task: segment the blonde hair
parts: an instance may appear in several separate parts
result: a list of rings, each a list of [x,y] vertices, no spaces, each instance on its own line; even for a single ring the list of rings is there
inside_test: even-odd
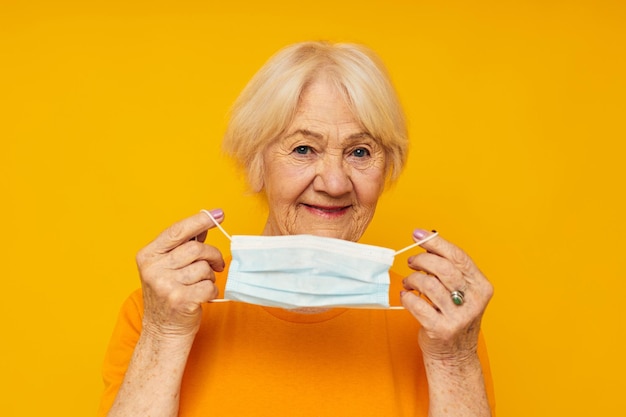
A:
[[[382,61],[368,48],[355,44],[319,42],[304,42],[289,46],[277,52],[252,78],[233,105],[229,124],[223,142],[223,150],[235,159],[246,171],[249,183],[254,191],[260,191],[262,186],[263,166],[262,154],[264,149],[284,132],[291,123],[302,95],[308,85],[322,74],[335,85],[344,95],[356,118],[373,138],[379,141],[385,151],[388,180],[392,181],[396,179],[405,163],[408,149],[408,137],[405,117],[394,88]]]

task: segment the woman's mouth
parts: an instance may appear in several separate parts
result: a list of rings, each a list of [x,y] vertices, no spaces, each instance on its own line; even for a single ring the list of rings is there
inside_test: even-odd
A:
[[[344,215],[351,206],[319,206],[315,205],[303,204],[307,209],[309,211],[314,213],[314,214],[323,216],[329,218],[335,218]]]

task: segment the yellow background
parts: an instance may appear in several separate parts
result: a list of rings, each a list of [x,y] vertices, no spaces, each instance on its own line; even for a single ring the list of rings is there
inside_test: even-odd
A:
[[[233,234],[259,233],[266,213],[258,199],[247,194],[240,177],[219,151],[228,108],[249,78],[275,50],[296,40],[321,39],[363,42],[378,51],[388,65],[409,117],[413,151],[400,182],[385,194],[364,241],[398,249],[410,243],[414,227],[435,228],[468,251],[497,287],[483,324],[490,350],[500,416],[617,415],[623,413],[624,338],[625,214],[624,191],[626,88],[626,3],[619,1],[359,1],[319,0],[307,2],[120,1],[46,2],[1,0],[0,7],[0,173],[2,205],[0,389],[0,414],[8,416],[93,415],[99,399],[101,361],[120,303],[138,284],[133,254],[170,223],[206,208],[222,207],[226,213],[225,227]],[[209,238],[222,249],[228,248],[225,239],[215,231]]]

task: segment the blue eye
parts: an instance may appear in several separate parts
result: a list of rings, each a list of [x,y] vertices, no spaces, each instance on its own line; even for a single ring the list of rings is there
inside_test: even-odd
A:
[[[352,153],[353,156],[360,158],[362,158],[370,155],[370,151],[365,148],[356,148]]]
[[[302,145],[304,146],[299,146],[294,149],[293,151],[298,154],[305,155],[309,153],[311,149],[309,146],[308,146]]]

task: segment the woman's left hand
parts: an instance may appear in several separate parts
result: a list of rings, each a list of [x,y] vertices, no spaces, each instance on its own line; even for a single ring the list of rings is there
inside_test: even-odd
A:
[[[481,319],[493,292],[493,287],[463,250],[437,236],[421,245],[427,252],[409,258],[409,267],[419,272],[412,273],[404,281],[404,287],[408,290],[401,295],[402,303],[422,325],[419,334],[419,343],[422,351],[429,387],[429,417],[450,416],[451,409],[456,417],[477,416],[490,416],[491,412],[488,400],[480,361],[477,351]],[[428,236],[428,232],[419,229],[414,232],[414,239],[420,240]],[[461,301],[453,302],[454,291],[461,292]]]
[[[455,245],[438,236],[420,246],[428,251],[409,258],[408,263],[410,268],[418,271],[408,276],[404,281],[404,286],[408,291],[402,294],[402,303],[422,325],[419,336],[419,343],[425,359],[450,363],[462,363],[476,358],[477,348],[481,319],[489,301],[493,294],[493,287],[467,254]],[[462,291],[462,304],[456,304],[451,296],[454,291]],[[418,229],[414,233],[414,237],[418,240],[429,236],[428,232]]]

